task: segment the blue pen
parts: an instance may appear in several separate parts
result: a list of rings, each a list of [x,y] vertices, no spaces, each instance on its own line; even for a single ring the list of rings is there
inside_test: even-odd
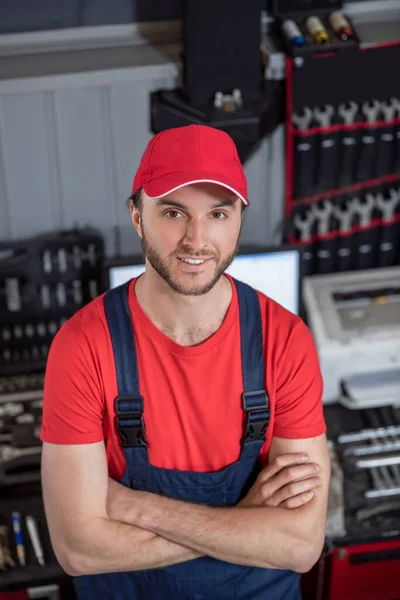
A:
[[[13,530],[14,530],[16,545],[17,553],[20,564],[23,566],[26,564],[25,557],[25,549],[23,543],[22,533],[21,528],[21,516],[19,512],[13,510],[12,514]]]

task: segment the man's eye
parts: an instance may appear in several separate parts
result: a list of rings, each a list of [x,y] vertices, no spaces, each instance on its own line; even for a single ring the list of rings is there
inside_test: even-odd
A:
[[[218,220],[222,220],[222,219],[226,218],[226,214],[222,212],[218,211],[217,211],[213,213],[214,217]]]
[[[174,210],[169,210],[165,212],[164,215],[168,217],[168,218],[175,219],[180,216],[180,213],[178,211]]]

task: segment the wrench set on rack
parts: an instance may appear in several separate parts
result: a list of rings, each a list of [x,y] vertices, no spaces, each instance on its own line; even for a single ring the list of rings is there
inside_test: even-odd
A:
[[[355,48],[336,53],[287,59],[286,184],[286,214],[285,241],[304,246],[304,274],[309,275],[398,265],[400,259],[400,81],[391,75],[387,67],[400,59],[400,44],[364,48]]]
[[[360,105],[353,101],[339,104],[336,110],[332,104],[311,108],[306,106],[301,113],[292,113],[292,125],[294,129],[293,184],[293,202],[300,201],[323,193],[375,179],[400,173],[400,100],[393,97],[386,101],[373,100],[364,102]]]
[[[364,192],[362,190],[337,197],[326,198],[303,206],[293,214],[289,239],[292,243],[300,243],[305,247],[302,255],[304,275],[308,275],[347,271],[351,270],[392,266],[398,264],[400,257],[400,183],[381,185]]]

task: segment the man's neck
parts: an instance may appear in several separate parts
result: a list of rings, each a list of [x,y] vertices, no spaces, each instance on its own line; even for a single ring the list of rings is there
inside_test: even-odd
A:
[[[224,319],[232,298],[232,288],[230,282],[226,277],[222,276],[215,286],[208,293],[201,296],[184,296],[173,291],[167,283],[161,279],[158,275],[146,272],[137,282],[135,288],[136,297],[142,309],[154,324],[158,328],[166,335],[178,343],[185,346],[198,345],[207,339],[218,330]]]

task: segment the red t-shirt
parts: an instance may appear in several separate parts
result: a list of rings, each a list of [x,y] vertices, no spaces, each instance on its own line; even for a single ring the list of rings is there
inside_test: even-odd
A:
[[[216,333],[200,345],[189,347],[179,345],[162,333],[145,314],[136,298],[133,279],[129,288],[129,302],[135,333],[141,394],[144,399],[144,415],[150,463],[157,467],[202,472],[220,470],[238,459],[244,419],[241,400],[243,390],[241,366],[239,312],[237,292],[233,283],[232,301],[222,324]],[[60,444],[81,444],[105,441],[110,475],[117,480],[123,476],[125,464],[115,425],[114,400],[118,394],[113,353],[101,295],[76,313],[60,330],[53,341],[49,354],[45,378],[42,441]],[[322,380],[316,350],[311,334],[301,319],[259,292],[263,327],[266,373],[266,389],[270,398],[271,419],[261,456],[265,465],[272,436],[284,438],[310,438],[326,432],[322,404]]]

